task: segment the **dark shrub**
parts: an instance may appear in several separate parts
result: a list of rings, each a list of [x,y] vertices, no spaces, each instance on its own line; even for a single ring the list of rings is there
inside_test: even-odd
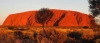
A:
[[[77,32],[72,32],[68,34],[69,37],[74,38],[78,40],[80,40],[82,35],[81,33]]]
[[[14,34],[15,38],[18,39],[22,39],[23,37],[23,33],[20,31],[15,31]]]
[[[83,26],[84,29],[90,28],[87,26]]]
[[[20,43],[36,43],[36,40],[32,40],[32,38],[31,38],[27,35],[23,35],[23,38],[21,40],[23,41]]]
[[[13,30],[14,28],[15,27],[9,26],[8,25],[8,29]]]
[[[82,34],[78,32],[71,32],[66,35],[68,36],[66,41],[64,42],[67,43],[81,43],[82,41],[81,42],[82,37],[81,39]]]

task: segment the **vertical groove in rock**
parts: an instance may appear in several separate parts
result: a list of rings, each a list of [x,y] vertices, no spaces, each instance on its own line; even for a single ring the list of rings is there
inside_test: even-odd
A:
[[[75,12],[74,16],[76,16],[76,18],[78,25],[81,23],[82,19],[80,15],[76,12]]]
[[[61,17],[55,22],[53,26],[60,26],[58,25],[61,20],[65,17],[65,13],[63,13]]]

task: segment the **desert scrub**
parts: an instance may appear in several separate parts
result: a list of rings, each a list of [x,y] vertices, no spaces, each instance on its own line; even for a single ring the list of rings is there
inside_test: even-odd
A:
[[[3,29],[1,30],[0,31],[0,43],[15,43],[15,39],[13,35],[14,34],[9,33],[11,32],[4,29],[3,31]]]
[[[45,33],[43,30],[41,30],[39,35],[37,37],[37,42],[40,43],[42,42],[47,43],[45,42],[50,43],[62,43],[66,40],[66,36],[67,37],[65,33],[58,31],[57,31],[54,29],[45,29]]]
[[[29,34],[31,33],[26,34],[28,33],[24,33],[24,34],[20,31],[16,31],[15,30],[14,35],[17,41],[18,39],[20,42],[21,43],[36,43],[36,40],[32,39]]]
[[[96,33],[92,30],[84,30],[82,34],[83,34],[82,37],[83,39],[92,40],[94,38],[95,34]]]

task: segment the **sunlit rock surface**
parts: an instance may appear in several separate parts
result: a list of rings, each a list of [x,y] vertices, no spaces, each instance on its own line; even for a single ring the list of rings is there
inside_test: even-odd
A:
[[[95,25],[95,23],[94,19],[91,15],[82,13],[81,12],[66,10],[59,10],[53,9],[50,11],[53,11],[54,15],[53,16],[49,21],[48,23],[45,23],[45,26],[90,26]],[[6,19],[2,25],[5,26],[42,26],[42,24],[37,23],[35,19],[35,15],[36,11],[28,11],[26,12],[17,13],[13,14],[10,14]]]

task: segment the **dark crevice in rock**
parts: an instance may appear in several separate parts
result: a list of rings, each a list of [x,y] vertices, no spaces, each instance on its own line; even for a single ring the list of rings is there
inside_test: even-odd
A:
[[[53,26],[58,26],[59,22],[64,18],[66,13],[63,13],[61,17],[55,22]]]
[[[28,26],[31,26],[32,24],[30,20],[33,13],[29,16],[27,23]]]
[[[81,18],[77,12],[73,15],[77,17],[76,18],[78,25],[82,22],[82,16]]]

